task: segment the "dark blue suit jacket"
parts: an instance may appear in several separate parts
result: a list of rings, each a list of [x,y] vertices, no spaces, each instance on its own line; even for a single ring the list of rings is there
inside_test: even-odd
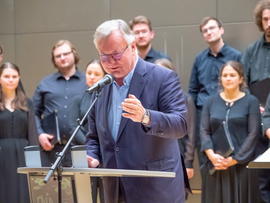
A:
[[[184,184],[182,164],[177,139],[186,134],[186,116],[187,112],[185,102],[178,75],[174,71],[146,62],[139,58],[133,76],[128,93],[136,96],[141,102],[145,109],[149,109],[151,117],[151,128],[147,129],[140,123],[122,117],[119,129],[117,140],[115,141],[108,128],[108,102],[110,98],[111,89],[111,85],[107,86],[101,91],[101,95],[94,107],[89,116],[89,131],[86,142],[87,154],[101,161],[104,168],[121,169],[146,170],[176,172],[176,178],[148,178],[134,177],[116,178],[110,177],[104,178],[105,199],[111,203],[117,203],[119,184],[122,185],[126,196],[127,202],[142,203],[168,203],[184,203]]]

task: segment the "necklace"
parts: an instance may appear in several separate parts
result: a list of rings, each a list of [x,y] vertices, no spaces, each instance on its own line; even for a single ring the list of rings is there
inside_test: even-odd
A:
[[[222,99],[226,102],[226,105],[229,103],[232,105],[234,102],[240,99],[245,96],[245,93],[244,92],[240,92],[234,96],[235,97],[229,99],[229,97],[228,99],[225,93],[226,92],[221,92],[220,95]]]

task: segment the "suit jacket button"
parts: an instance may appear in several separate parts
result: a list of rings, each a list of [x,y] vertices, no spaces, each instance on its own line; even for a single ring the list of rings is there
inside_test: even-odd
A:
[[[163,134],[163,132],[161,131],[157,131],[157,135],[162,136]]]
[[[116,147],[115,150],[117,152],[121,149],[118,147]]]

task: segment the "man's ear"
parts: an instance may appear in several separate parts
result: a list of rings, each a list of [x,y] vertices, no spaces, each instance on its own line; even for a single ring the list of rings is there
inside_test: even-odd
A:
[[[136,47],[136,44],[135,39],[130,45],[133,51],[133,48],[135,51]]]
[[[153,30],[151,32],[150,30],[151,39],[153,39],[155,34]]]
[[[224,28],[222,27],[220,27],[220,31],[222,36],[224,35]]]

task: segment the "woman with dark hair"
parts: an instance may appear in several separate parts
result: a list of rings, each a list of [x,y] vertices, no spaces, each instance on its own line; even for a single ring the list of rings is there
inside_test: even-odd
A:
[[[91,104],[92,100],[92,93],[85,92],[82,96],[78,96],[73,99],[71,106],[71,110],[69,122],[70,124],[71,130],[70,134],[72,134],[75,130],[78,124],[77,121],[78,118],[81,119],[83,118]],[[93,59],[87,64],[86,69],[86,82],[89,87],[90,87],[104,77],[105,73],[106,74],[99,60],[97,59]],[[97,199],[97,188],[99,188],[100,200],[101,203],[105,202],[104,201],[103,190],[101,178],[97,177],[91,177],[92,189],[92,202],[94,203],[98,202]],[[77,133],[73,141],[74,146],[75,145],[84,145],[86,140],[86,135],[88,131],[87,118],[84,124]]]
[[[26,98],[25,94],[19,85],[20,75],[19,68],[14,64],[7,62],[0,67],[0,142],[0,202],[25,203],[30,202],[27,182],[27,178],[25,175],[17,173],[17,167],[25,167],[24,148],[25,146],[38,144],[37,133],[34,114],[33,105],[30,99]]]
[[[259,192],[257,174],[256,170],[250,170],[246,168],[247,164],[255,158],[254,153],[258,137],[260,133],[260,121],[261,119],[259,107],[259,101],[252,95],[246,94],[244,90],[245,84],[244,73],[242,65],[235,61],[229,61],[221,68],[219,79],[221,89],[220,93],[210,96],[205,103],[203,107],[202,113],[200,130],[201,142],[201,149],[206,155],[209,163],[213,165],[215,169],[214,174],[210,175],[207,167],[210,164],[204,164],[202,172],[202,203],[252,203],[259,202],[258,197]],[[217,145],[221,142],[223,134],[217,134],[216,132],[225,120],[227,124],[229,133],[235,150],[227,157],[221,155],[214,150]],[[217,137],[213,143],[213,135]]]
[[[70,117],[69,122],[70,120],[71,134],[72,134],[76,128],[78,124],[77,121],[78,118],[82,119],[85,114],[90,106],[91,102],[91,97],[93,95],[88,93],[88,92],[84,92],[83,96],[78,96],[73,99],[71,106],[71,110]],[[85,73],[86,78],[86,82],[89,87],[90,87],[104,77],[105,73],[99,61],[100,60],[94,59],[87,64],[86,69],[86,75]],[[86,135],[88,131],[87,121],[86,121],[84,126],[79,130],[73,141],[74,144],[79,145],[85,145]]]

